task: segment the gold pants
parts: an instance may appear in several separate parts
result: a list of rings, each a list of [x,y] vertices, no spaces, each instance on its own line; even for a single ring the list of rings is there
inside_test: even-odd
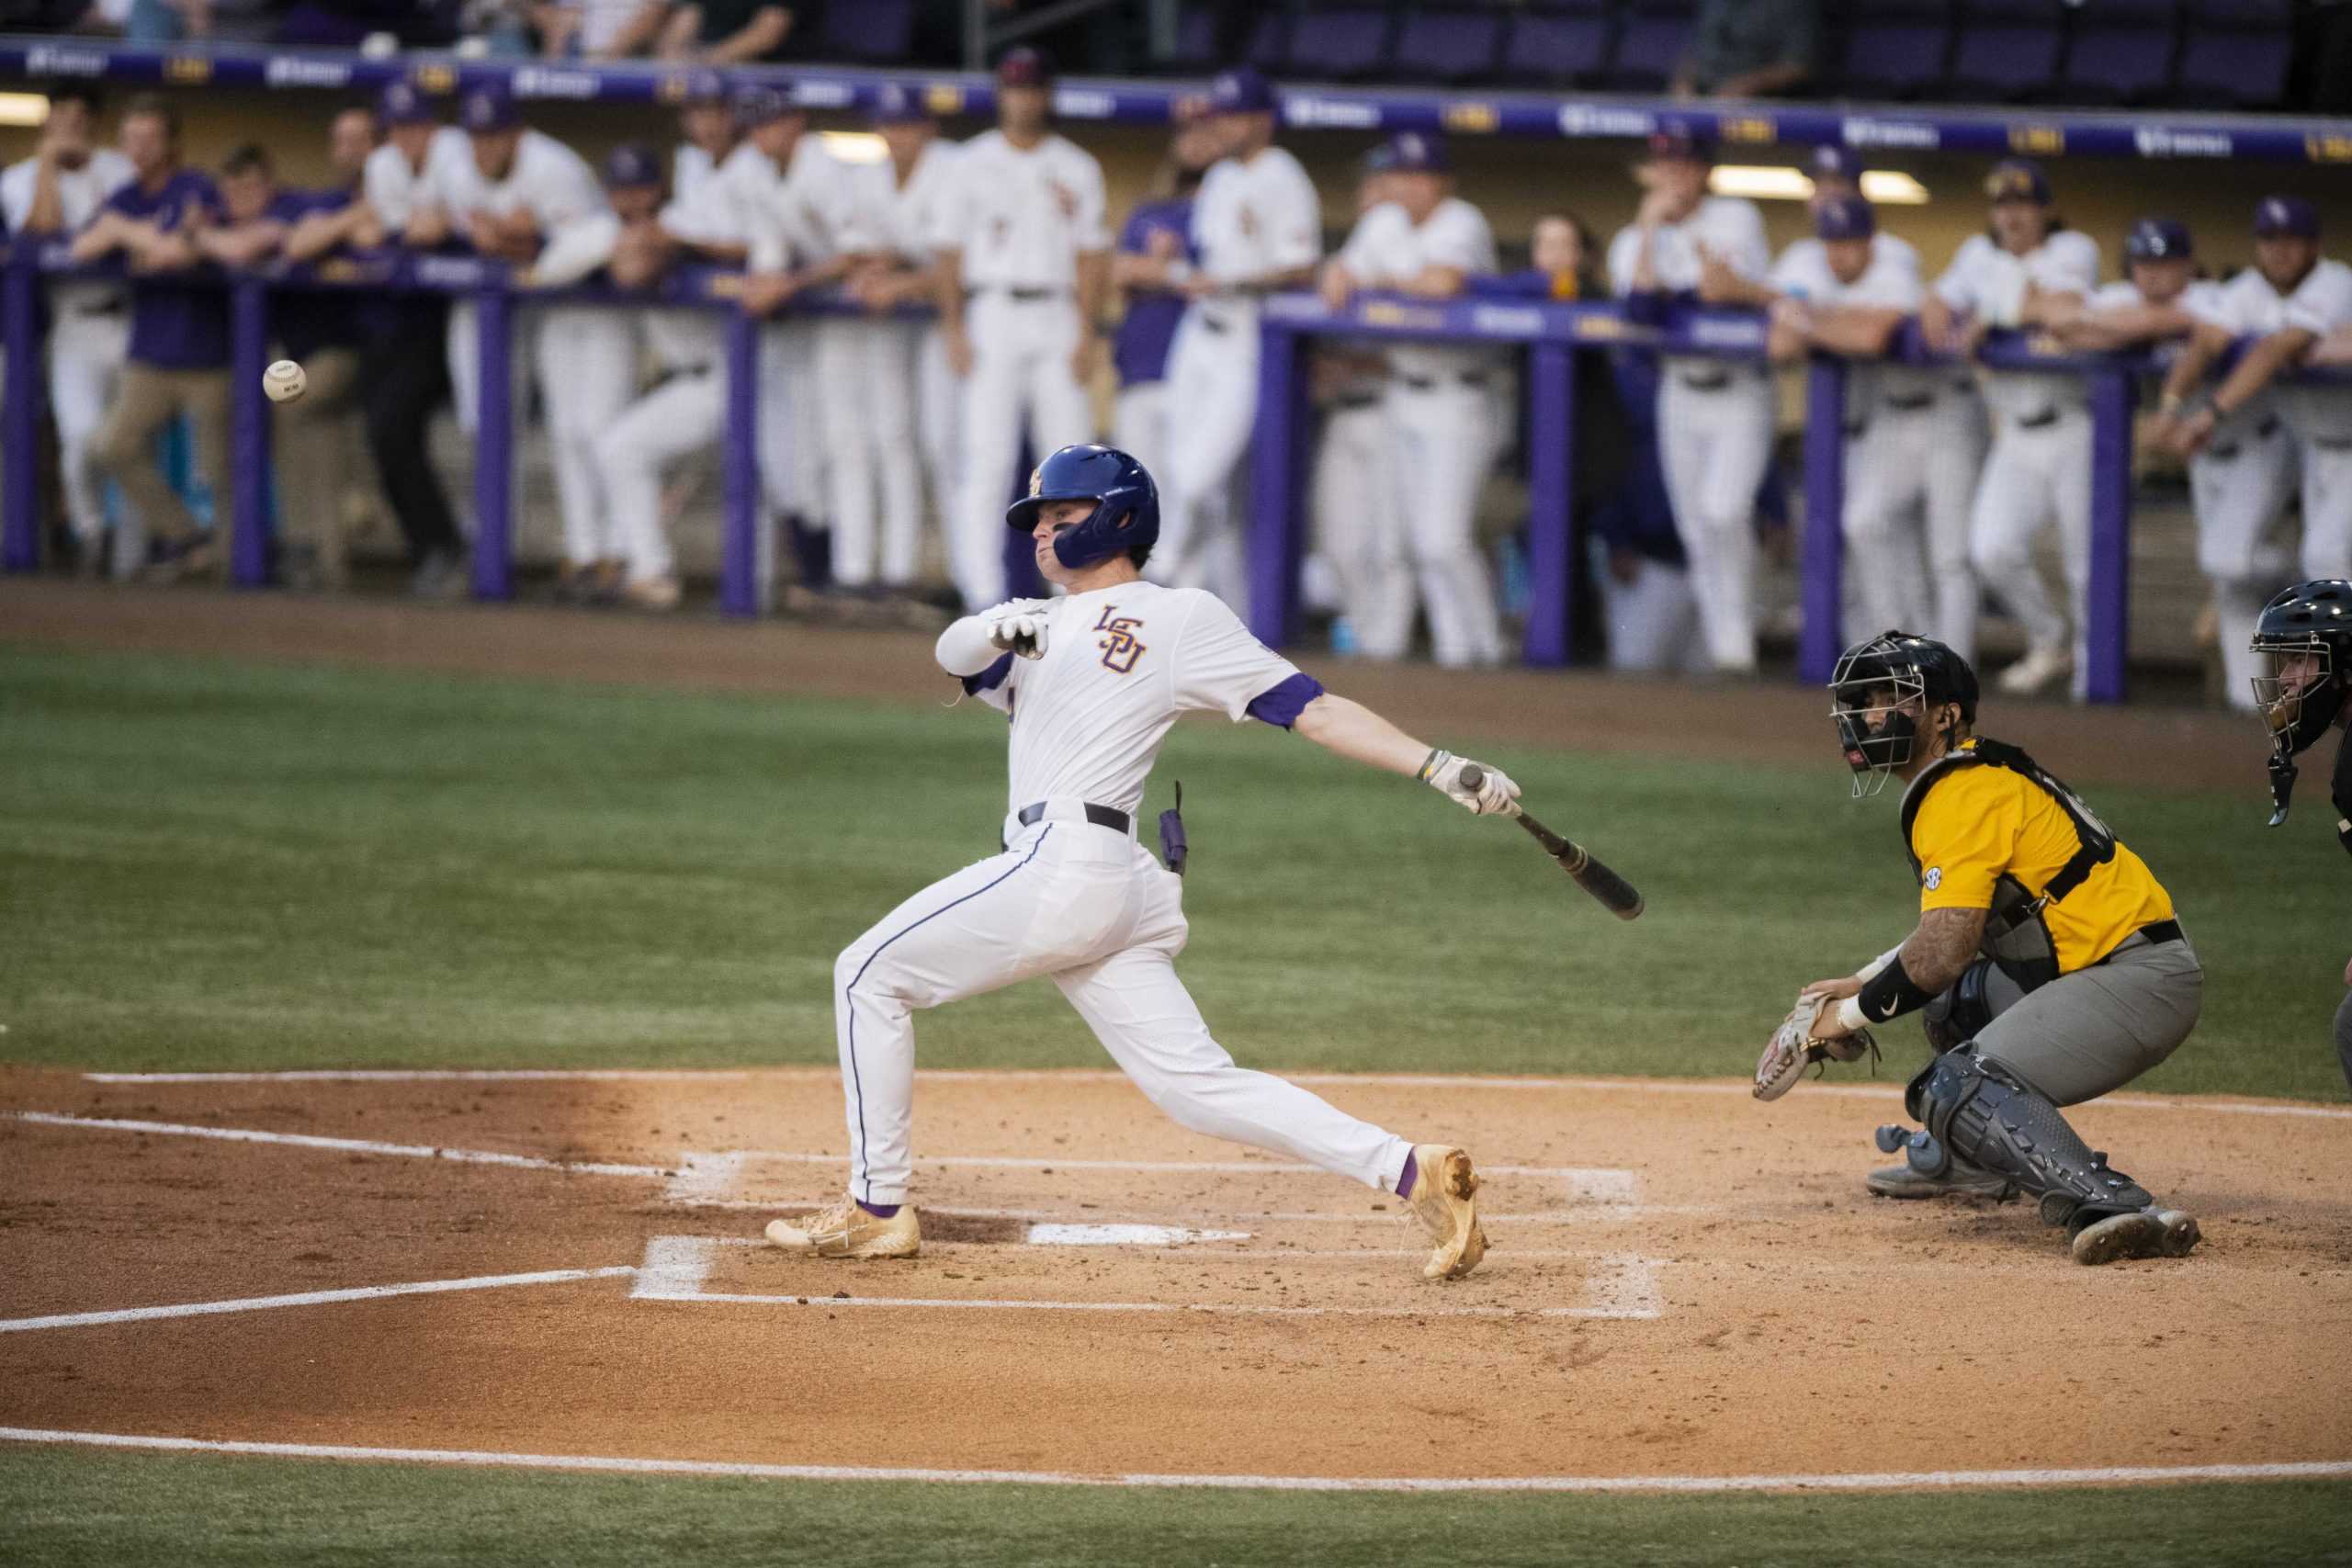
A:
[[[234,511],[230,457],[230,373],[225,369],[167,369],[134,362],[123,367],[117,398],[93,442],[90,456],[98,468],[116,480],[152,537],[176,540],[196,533],[198,525],[151,455],[150,445],[155,434],[182,413],[187,416],[193,432],[195,469],[211,489],[220,546],[228,545]]]
[[[342,499],[353,478],[350,466],[360,361],[356,350],[345,347],[319,348],[302,361],[308,388],[302,399],[272,405],[280,537],[285,543],[317,545],[322,568],[332,577],[339,574],[342,558]]]

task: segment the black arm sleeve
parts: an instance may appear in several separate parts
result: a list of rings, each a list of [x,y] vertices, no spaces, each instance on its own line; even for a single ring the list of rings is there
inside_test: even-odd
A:
[[[1905,970],[1899,953],[1863,987],[1857,999],[1860,1010],[1871,1022],[1883,1022],[1925,1006],[1933,997],[1916,984]]]

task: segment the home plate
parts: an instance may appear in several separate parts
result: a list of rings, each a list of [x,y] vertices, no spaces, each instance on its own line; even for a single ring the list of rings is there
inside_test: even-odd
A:
[[[1029,1246],[1089,1247],[1138,1246],[1148,1247],[1173,1247],[1193,1242],[1246,1240],[1250,1233],[1217,1230],[1204,1230],[1141,1224],[1061,1224],[1041,1223],[1030,1224],[1023,1239]]]

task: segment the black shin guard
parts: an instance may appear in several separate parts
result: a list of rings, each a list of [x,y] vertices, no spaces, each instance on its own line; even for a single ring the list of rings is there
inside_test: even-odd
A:
[[[2044,1221],[2075,1229],[2107,1215],[2152,1207],[2154,1197],[2128,1177],[2107,1167],[2105,1156],[2089,1149],[2052,1102],[2026,1085],[1999,1063],[1980,1059],[1972,1043],[1939,1055],[1906,1089],[1906,1105],[1942,1147],[1984,1169],[2008,1177],[2040,1201]]]

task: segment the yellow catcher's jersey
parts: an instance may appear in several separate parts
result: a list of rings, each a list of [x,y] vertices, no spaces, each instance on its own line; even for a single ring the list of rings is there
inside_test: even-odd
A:
[[[1908,845],[1921,885],[1921,908],[2030,909],[2046,931],[2060,975],[2097,964],[2140,927],[2174,918],[2173,901],[2142,860],[2120,842],[2065,788],[2013,749],[1973,739],[1915,782],[1914,791],[1928,786],[1909,807]],[[2035,909],[2053,882],[2080,855],[2093,860],[2078,882]]]

